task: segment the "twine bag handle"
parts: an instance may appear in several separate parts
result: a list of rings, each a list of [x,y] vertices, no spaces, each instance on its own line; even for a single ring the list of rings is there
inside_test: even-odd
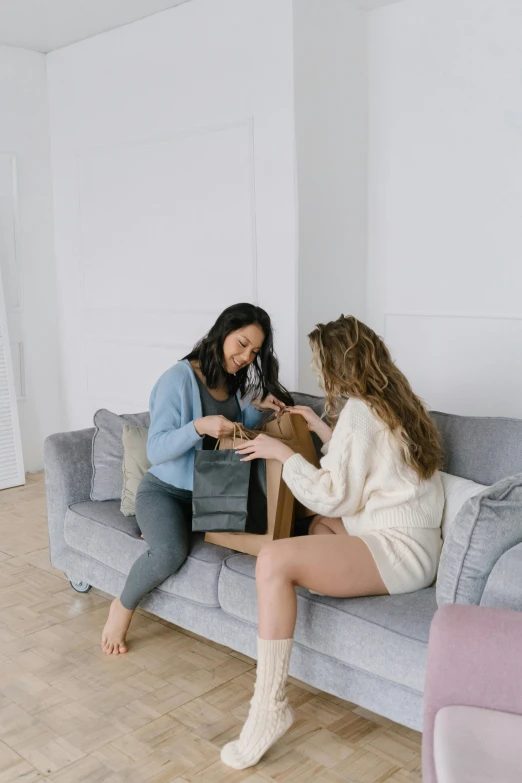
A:
[[[235,449],[236,447],[236,440],[252,440],[256,438],[259,433],[254,431],[245,429],[243,425],[238,422],[233,422],[232,448]],[[225,438],[217,439],[216,444],[213,450],[218,450],[221,442]]]

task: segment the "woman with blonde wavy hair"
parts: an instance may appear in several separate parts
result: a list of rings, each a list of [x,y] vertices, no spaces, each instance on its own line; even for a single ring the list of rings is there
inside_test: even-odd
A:
[[[259,553],[256,570],[259,624],[257,678],[249,715],[238,739],[222,748],[222,762],[238,770],[255,765],[265,753],[290,727],[294,718],[284,695],[297,613],[296,585],[334,598],[407,593],[427,587],[435,580],[442,543],[440,530],[444,499],[440,476],[441,452],[437,431],[424,406],[401,371],[396,367],[384,342],[371,329],[353,317],[341,316],[338,320],[317,326],[309,336],[315,368],[326,394],[325,421],[310,408],[301,406],[285,409],[305,418],[309,428],[325,444],[319,469],[278,441],[263,434],[240,449],[244,461],[275,458],[283,463],[283,478],[298,500],[316,513],[305,536],[271,542]]]

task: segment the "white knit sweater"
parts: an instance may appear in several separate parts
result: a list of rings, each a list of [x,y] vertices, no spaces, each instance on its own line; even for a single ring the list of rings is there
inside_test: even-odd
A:
[[[355,535],[385,528],[408,527],[437,528],[441,523],[444,501],[443,488],[438,470],[429,480],[421,480],[413,469],[404,462],[398,441],[386,424],[361,400],[349,399],[340,415],[331,440],[323,449],[323,456],[319,470],[297,454],[286,461],[283,471],[283,478],[296,498],[313,512],[325,516],[342,518],[348,533]]]

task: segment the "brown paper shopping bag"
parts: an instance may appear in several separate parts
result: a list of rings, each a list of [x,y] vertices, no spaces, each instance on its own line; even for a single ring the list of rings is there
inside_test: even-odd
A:
[[[313,513],[296,502],[291,492],[282,479],[282,464],[275,460],[266,460],[267,502],[267,533],[263,535],[244,533],[208,533],[204,536],[206,541],[256,556],[263,546],[269,541],[291,537],[295,512],[300,516],[306,516]],[[279,419],[270,421],[263,426],[262,432],[285,442],[291,449],[300,454],[316,467],[320,463],[307,424],[303,417],[285,413]],[[218,448],[230,449],[238,446],[238,441],[228,438],[221,441]],[[254,433],[249,432],[244,439],[251,439]]]

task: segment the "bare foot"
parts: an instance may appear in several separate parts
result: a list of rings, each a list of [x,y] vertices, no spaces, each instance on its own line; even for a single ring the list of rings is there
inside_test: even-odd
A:
[[[134,612],[125,608],[121,603],[119,598],[115,598],[111,604],[108,618],[102,633],[102,637],[101,646],[104,653],[116,655],[127,652],[126,635]]]

